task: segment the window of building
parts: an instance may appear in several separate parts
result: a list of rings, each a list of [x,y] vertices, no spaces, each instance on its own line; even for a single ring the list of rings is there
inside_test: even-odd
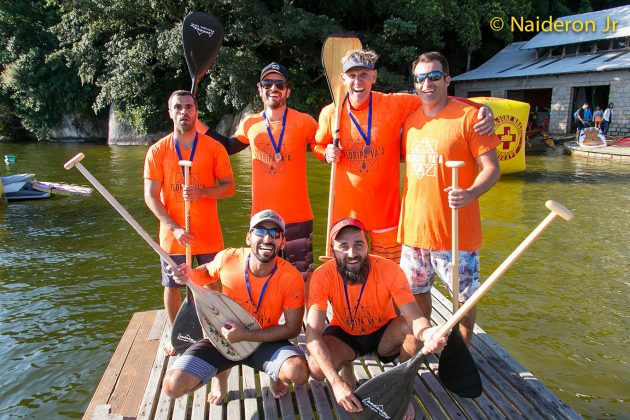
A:
[[[557,46],[552,49],[550,53],[550,57],[555,57],[562,56],[563,52],[563,46]]]
[[[597,41],[596,46],[596,51],[598,52],[602,51],[606,51],[610,50],[611,42],[611,40],[607,39],[605,40],[603,40]]]
[[[568,44],[570,45],[565,45],[564,50],[564,55],[568,56],[572,56],[577,54],[579,50],[579,44]]]
[[[476,97],[490,97],[491,95],[491,91],[471,91],[467,92],[467,98]]]
[[[611,49],[614,50],[618,50],[629,49],[629,42],[630,38],[617,38],[612,40],[612,45]]]

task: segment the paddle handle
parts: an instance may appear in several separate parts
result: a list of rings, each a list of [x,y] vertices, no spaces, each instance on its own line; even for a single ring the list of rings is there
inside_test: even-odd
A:
[[[320,258],[320,260],[326,260],[332,258],[332,255],[330,239],[330,230],[332,226],[332,221],[335,197],[334,194],[335,178],[337,162],[333,162],[331,165],[331,169],[329,189],[328,212],[327,218],[326,243],[325,257]],[[340,121],[342,105],[338,103],[338,100],[335,100],[335,118],[332,135],[333,137],[333,147],[339,147],[340,127]]]
[[[177,270],[178,266],[172,259],[138,223],[128,212],[109,192],[80,162],[85,157],[83,153],[79,153],[65,164],[64,163],[64,168],[68,170],[75,166],[84,176],[118,212],[136,231],[160,256],[173,270]]]
[[[459,307],[459,260],[458,249],[459,243],[458,236],[459,232],[458,225],[458,208],[451,208],[452,228],[451,234],[452,238],[452,264],[451,268],[452,284],[452,301],[453,311],[456,311]],[[454,190],[458,188],[458,168],[465,166],[465,162],[461,161],[447,161],[445,165],[452,169],[452,189]]]
[[[184,188],[188,187],[190,184],[190,167],[192,166],[192,162],[187,160],[180,160],[179,164],[184,170]],[[185,226],[186,233],[190,233],[191,217],[190,209],[191,203],[190,201],[185,199],[184,204]],[[186,248],[186,264],[192,268],[192,256],[191,245],[187,243]]]
[[[437,332],[436,336],[441,337],[446,336],[449,332],[465,315],[489,290],[515,262],[532,244],[553,221],[557,215],[568,221],[572,220],[573,216],[572,212],[560,204],[549,199],[545,204],[547,208],[552,211],[546,217],[521,243],[508,257],[489,277],[483,284],[453,315],[446,323],[441,326]]]

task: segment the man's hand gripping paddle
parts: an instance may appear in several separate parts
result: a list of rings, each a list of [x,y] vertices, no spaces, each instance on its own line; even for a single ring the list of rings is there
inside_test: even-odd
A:
[[[346,34],[334,34],[327,37],[322,48],[322,63],[335,108],[335,122],[332,128],[333,145],[338,147],[339,143],[339,126],[340,118],[346,91],[341,78],[342,70],[342,65],[341,60],[348,51],[362,48],[362,44],[357,36]],[[332,258],[329,234],[332,224],[332,217],[334,206],[334,191],[336,163],[332,163],[331,168],[328,209],[326,244],[326,255],[319,257],[320,261],[328,260]]]
[[[260,329],[260,326],[250,313],[228,297],[222,294],[195,285],[192,281],[188,281],[187,285],[192,291],[195,297],[197,314],[202,327],[207,337],[220,352],[227,358],[231,360],[241,360],[252,354],[258,347],[260,343],[242,341],[235,343],[228,342],[220,333],[222,326],[227,323],[241,322],[245,328],[249,330]],[[128,212],[108,191],[80,162],[85,157],[83,153],[79,153],[65,164],[64,168],[69,170],[73,167],[77,168],[102,195],[170,267],[175,271],[179,268],[170,257],[139,224]]]
[[[363,404],[363,410],[354,416],[358,419],[397,419],[402,418],[412,397],[414,379],[417,372],[427,355],[424,348],[412,358],[390,370],[379,375],[367,381],[356,390],[355,394]],[[463,317],[488,291],[553,221],[558,215],[566,220],[571,220],[573,216],[572,212],[556,202],[549,200],[544,204],[551,211],[547,216],[490,276],[483,284],[455,313],[452,318],[440,327],[436,333],[435,337],[444,337]]]

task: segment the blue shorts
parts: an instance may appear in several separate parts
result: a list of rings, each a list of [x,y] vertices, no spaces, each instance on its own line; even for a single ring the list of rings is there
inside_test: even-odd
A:
[[[161,274],[162,286],[169,288],[179,288],[183,286],[174,281],[172,276],[168,272],[169,265],[165,261],[161,259]],[[202,265],[207,263],[212,262],[217,253],[212,253],[210,254],[203,254],[193,255],[192,258],[193,264],[196,259],[197,266]],[[177,265],[179,265],[186,262],[186,256],[179,254],[171,254],[169,255]]]
[[[452,294],[452,252],[447,250],[431,250],[403,245],[402,248],[400,265],[406,275],[413,294],[421,294],[429,292],[433,284],[436,273]],[[480,286],[480,267],[478,250],[459,251],[459,289],[460,303],[465,302]]]
[[[240,361],[233,361],[226,358],[215,348],[209,340],[203,339],[192,346],[180,357],[175,361],[169,370],[180,370],[192,374],[205,384],[214,376],[232,367],[243,364],[264,372],[275,381],[279,380],[279,375],[282,364],[291,357],[300,357],[305,358],[303,351],[286,340],[282,341],[262,343],[250,356]]]

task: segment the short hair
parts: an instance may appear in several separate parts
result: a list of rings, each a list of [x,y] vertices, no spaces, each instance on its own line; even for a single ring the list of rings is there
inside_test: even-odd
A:
[[[415,70],[416,66],[420,63],[426,63],[434,61],[437,61],[441,63],[443,71],[445,75],[449,75],[450,73],[448,61],[446,59],[442,54],[436,51],[427,52],[420,55],[413,63],[411,69],[412,75]]]
[[[375,51],[371,50],[358,49],[354,49],[347,52],[346,53],[341,60],[342,67],[349,59],[352,58],[359,62],[368,62],[375,65],[379,57]]]
[[[171,99],[176,96],[187,96],[192,98],[196,109],[198,109],[197,102],[195,98],[190,91],[184,90],[175,90],[169,97],[168,102],[168,106],[170,110],[170,107]]]

